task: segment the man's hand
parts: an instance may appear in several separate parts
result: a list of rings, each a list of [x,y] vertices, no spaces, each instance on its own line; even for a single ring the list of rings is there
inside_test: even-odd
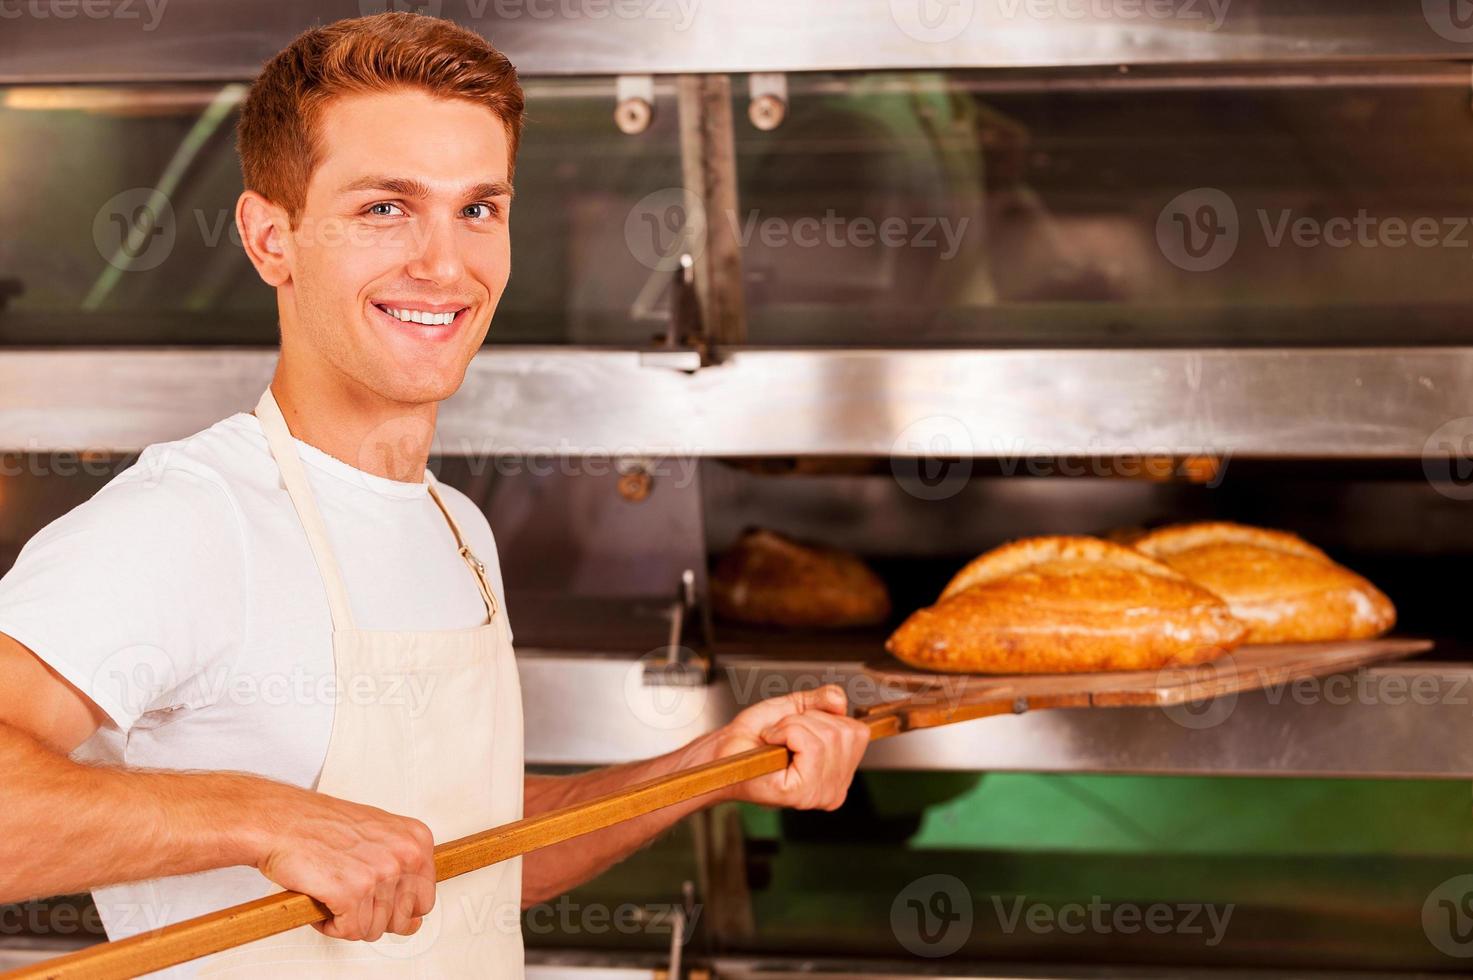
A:
[[[274,798],[268,803],[277,815],[269,837],[261,842],[258,870],[284,888],[305,893],[326,904],[334,918],[313,925],[323,935],[339,939],[376,941],[386,932],[410,936],[418,931],[436,896],[432,833],[423,822],[318,793],[283,787],[285,798]]]
[[[850,783],[869,742],[869,726],[846,715],[847,699],[843,689],[835,684],[765,700],[745,709],[728,724],[713,734],[714,757],[723,757],[767,745],[784,745],[794,754],[786,769],[741,783],[731,789],[731,798],[765,805],[807,809],[835,810],[845,799]]]
[[[847,698],[841,688],[833,685],[760,702],[739,713],[730,723],[656,759],[608,767],[571,776],[530,776],[526,784],[526,815],[530,817],[603,796],[633,785],[768,745],[784,745],[794,754],[786,769],[653,811],[574,839],[531,852],[523,858],[523,906],[552,899],[609,867],[690,813],[722,800],[739,800],[774,806],[832,810],[842,803],[869,740],[868,725],[845,716]]]

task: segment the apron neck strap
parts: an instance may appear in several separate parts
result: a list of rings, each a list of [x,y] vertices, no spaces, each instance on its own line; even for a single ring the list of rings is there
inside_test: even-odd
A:
[[[327,593],[335,631],[354,629],[347,592],[314,497],[312,493],[295,444],[269,385],[255,408],[284,484],[306,531],[308,540]],[[451,529],[459,553],[476,579],[490,621],[495,619],[498,606],[487,577],[485,565],[476,557],[467,544],[460,528],[439,493],[433,473],[426,469],[426,480],[429,492]]]
[[[281,474],[282,480],[305,530],[317,566],[327,593],[334,629],[342,632],[354,628],[347,592],[323,523],[294,442],[277,402],[268,386],[258,402],[255,411]]]
[[[461,530],[436,488],[436,479],[430,471],[426,470],[428,487],[431,496],[441,511],[452,531],[459,553],[475,577],[488,614],[488,621],[496,619],[497,603],[486,576],[486,567],[474,554],[466,543]]]

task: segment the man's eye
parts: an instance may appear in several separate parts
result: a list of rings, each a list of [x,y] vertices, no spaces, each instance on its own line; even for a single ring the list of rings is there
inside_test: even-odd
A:
[[[465,211],[468,217],[485,218],[494,216],[500,212],[500,208],[493,203],[485,202],[478,202],[466,207]]]
[[[398,206],[390,202],[379,202],[369,206],[368,212],[376,216],[394,216],[395,213],[402,213]]]

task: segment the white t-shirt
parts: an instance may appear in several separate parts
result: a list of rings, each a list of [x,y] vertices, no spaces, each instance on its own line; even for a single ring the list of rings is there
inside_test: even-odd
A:
[[[137,767],[247,771],[307,788],[315,786],[325,758],[336,699],[354,694],[335,690],[330,611],[321,577],[257,418],[240,412],[182,440],[153,445],[90,500],[46,526],[24,546],[13,568],[0,581],[0,631],[18,640],[99,705],[110,719],[73,757]],[[478,626],[487,615],[479,589],[425,483],[405,483],[367,473],[295,439],[341,571],[357,628],[372,630],[450,630]],[[147,885],[123,885],[95,891],[104,924],[113,939],[233,903],[240,893],[223,887],[206,908],[151,908]],[[496,545],[484,515],[463,493],[436,482],[475,556],[484,561],[500,609],[506,610]],[[239,869],[236,885],[264,880],[252,869]],[[410,687],[395,696],[415,697]]]

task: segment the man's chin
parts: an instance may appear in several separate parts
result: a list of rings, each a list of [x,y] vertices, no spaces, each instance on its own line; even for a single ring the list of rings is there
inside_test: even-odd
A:
[[[380,390],[380,394],[391,400],[406,404],[426,404],[444,401],[458,390],[464,378],[464,370],[451,377],[442,374],[426,375],[403,374],[387,380]]]

